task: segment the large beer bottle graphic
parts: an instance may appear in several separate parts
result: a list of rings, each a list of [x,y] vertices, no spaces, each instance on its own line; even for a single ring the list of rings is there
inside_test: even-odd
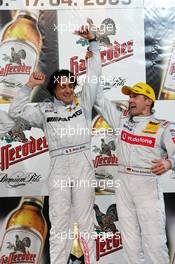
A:
[[[40,263],[40,259],[44,244],[44,242],[47,232],[47,225],[42,213],[43,204],[44,198],[39,196],[37,197],[23,197],[19,206],[16,210],[11,213],[7,221],[5,234],[4,235],[0,252],[0,263],[3,264],[10,263],[27,264],[31,263],[38,264]]]
[[[84,256],[82,248],[80,242],[79,238],[79,234],[78,223],[74,223],[74,238],[72,248],[67,264],[75,264],[73,263],[85,264]]]
[[[38,59],[42,44],[42,40],[41,35],[38,28],[37,23],[39,15],[39,10],[20,10],[14,19],[2,29],[1,37],[0,54],[0,90],[1,102],[2,98],[8,102],[16,95],[16,88],[26,83],[30,75],[36,66],[38,61]]]
[[[161,85],[160,93],[159,95],[159,99],[164,99],[166,100],[171,99],[175,99],[175,42],[172,48],[171,55],[169,59],[169,60],[163,81]]]

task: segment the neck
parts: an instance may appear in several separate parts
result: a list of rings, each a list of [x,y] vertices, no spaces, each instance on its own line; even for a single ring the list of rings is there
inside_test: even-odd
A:
[[[146,110],[142,110],[144,111],[136,116],[145,117],[143,116],[147,117],[145,116],[150,116],[152,113],[150,109],[144,109]]]
[[[65,102],[59,98],[59,97],[55,95],[55,98],[59,101],[63,103],[64,105],[68,105],[73,103],[73,101],[69,102]]]

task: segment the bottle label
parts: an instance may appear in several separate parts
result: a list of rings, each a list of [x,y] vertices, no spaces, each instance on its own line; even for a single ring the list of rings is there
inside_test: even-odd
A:
[[[15,96],[16,94],[16,88],[23,85],[27,82],[30,75],[33,71],[37,62],[37,58],[38,58],[36,50],[31,44],[26,42],[15,40],[4,41],[0,46],[0,95],[3,95],[10,98]]]
[[[39,234],[36,233],[36,232],[26,228],[18,227],[19,228],[14,228],[7,230],[5,234],[0,252],[0,264],[13,264],[11,263],[26,264],[32,263],[36,264],[39,263],[40,255],[41,255],[42,243],[42,239]]]
[[[170,59],[166,75],[164,83],[164,89],[175,92],[175,48],[174,48]]]

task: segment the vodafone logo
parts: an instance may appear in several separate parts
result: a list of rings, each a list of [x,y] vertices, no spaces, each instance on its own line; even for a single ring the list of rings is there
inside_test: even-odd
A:
[[[126,142],[130,144],[138,145],[147,146],[145,147],[150,147],[154,148],[155,144],[155,140],[157,139],[151,137],[139,136],[129,133],[125,131],[122,131],[121,136],[121,140]]]

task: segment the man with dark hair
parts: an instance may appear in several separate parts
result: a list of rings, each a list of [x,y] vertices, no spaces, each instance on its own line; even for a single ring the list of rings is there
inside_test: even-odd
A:
[[[46,88],[50,93],[51,95],[55,96],[55,92],[57,84],[59,83],[63,85],[64,85],[64,78],[62,77],[67,77],[67,78],[74,88],[75,88],[77,84],[77,80],[74,74],[68,70],[66,69],[61,69],[63,70],[58,70],[52,73],[52,75],[50,76],[48,84]]]
[[[41,73],[33,73],[25,86],[21,88],[17,96],[10,106],[9,114],[13,117],[19,116],[29,121],[32,126],[38,127],[43,129],[49,145],[49,151],[51,159],[51,167],[49,175],[48,187],[49,193],[49,209],[51,225],[50,238],[50,255],[52,264],[66,264],[71,249],[67,246],[67,242],[69,233],[68,231],[70,224],[70,210],[73,206],[74,221],[78,222],[81,234],[89,234],[86,241],[87,245],[83,242],[84,248],[84,255],[87,263],[96,264],[95,251],[95,241],[93,240],[92,233],[94,229],[93,209],[95,194],[91,181],[95,179],[90,147],[91,137],[91,114],[96,96],[96,90],[100,73],[100,64],[99,47],[92,33],[85,27],[77,33],[82,37],[86,38],[90,43],[89,48],[94,56],[87,61],[87,77],[80,97],[75,96],[74,92],[76,81],[73,74],[66,70],[58,71],[52,74],[49,82],[48,89],[54,97],[54,102],[46,103],[40,103],[34,107],[28,104],[31,90],[36,86],[44,82],[45,76]],[[96,83],[90,82],[93,77],[97,79]],[[88,185],[83,185],[88,182]]]
[[[124,86],[122,89],[122,93],[129,96],[129,109],[124,111],[116,108],[112,103],[105,98],[102,93],[98,93],[95,106],[97,112],[103,116],[104,118],[113,129],[120,128],[120,134],[117,142],[118,158],[118,172],[117,176],[120,180],[120,187],[116,188],[117,207],[121,229],[123,244],[126,251],[127,263],[134,264],[138,264],[143,263],[144,259],[143,254],[143,248],[145,249],[152,263],[157,264],[168,264],[169,260],[168,251],[166,243],[165,224],[165,215],[163,195],[159,185],[159,176],[171,169],[175,170],[175,125],[167,121],[156,119],[152,111],[152,107],[155,101],[155,94],[153,89],[150,85],[141,82],[136,84],[132,87]]]

